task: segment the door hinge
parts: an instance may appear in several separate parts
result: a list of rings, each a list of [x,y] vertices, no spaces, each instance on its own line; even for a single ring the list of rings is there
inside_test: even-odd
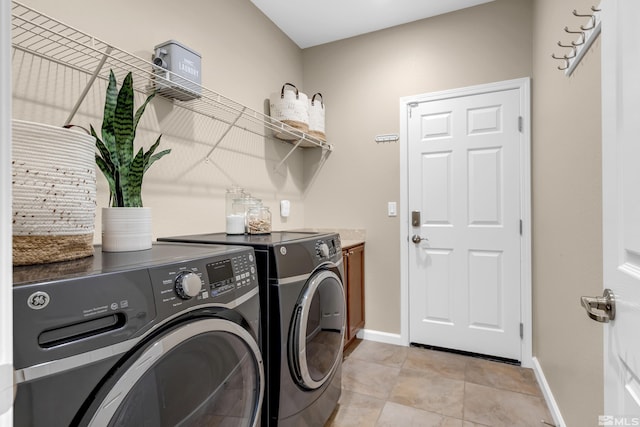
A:
[[[418,102],[408,103],[409,118],[412,118],[412,109],[418,106]]]
[[[523,234],[523,223],[522,219],[520,219],[519,224],[519,230],[521,237]]]
[[[524,331],[524,327],[523,323],[520,323],[519,328],[520,328],[519,330],[520,334],[520,338],[523,339]]]
[[[523,132],[523,118],[524,117],[520,116],[518,118],[518,128],[519,132]]]

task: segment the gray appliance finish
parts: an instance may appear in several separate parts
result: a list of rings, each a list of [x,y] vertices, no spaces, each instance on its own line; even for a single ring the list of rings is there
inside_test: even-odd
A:
[[[103,253],[98,246],[93,257],[61,263],[14,268],[14,365],[16,370],[17,392],[14,408],[14,426],[48,427],[57,426],[181,426],[227,424],[249,426],[259,425],[264,386],[263,363],[259,348],[259,294],[254,251],[244,247],[158,243],[148,250],[122,253]]]
[[[163,238],[157,240],[252,246],[256,254],[261,303],[262,352],[266,368],[266,382],[267,386],[263,408],[263,426],[323,426],[335,408],[341,392],[341,378],[343,342],[346,317],[342,256],[339,235],[334,233],[288,232],[284,231],[263,235],[229,235],[219,233]]]

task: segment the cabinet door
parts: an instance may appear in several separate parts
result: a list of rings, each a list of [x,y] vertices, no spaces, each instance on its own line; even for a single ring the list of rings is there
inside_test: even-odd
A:
[[[359,329],[363,327],[365,322],[364,313],[364,245],[360,245],[347,249],[343,252],[345,261],[346,290],[347,312],[347,338],[346,343],[348,344],[356,335]]]

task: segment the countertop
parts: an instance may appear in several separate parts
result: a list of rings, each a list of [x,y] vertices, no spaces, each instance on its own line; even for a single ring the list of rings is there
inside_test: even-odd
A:
[[[346,249],[359,245],[363,244],[366,242],[362,239],[342,239],[341,237],[341,241],[342,249]]]

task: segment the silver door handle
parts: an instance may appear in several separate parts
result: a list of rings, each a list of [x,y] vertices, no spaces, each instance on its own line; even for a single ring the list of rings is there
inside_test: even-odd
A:
[[[416,234],[417,235],[413,235],[411,239],[413,243],[418,244],[422,241],[428,241],[428,238],[422,237]]]
[[[613,292],[609,289],[605,289],[602,297],[593,297],[581,296],[581,303],[590,318],[598,322],[605,323],[615,319],[615,297]]]

